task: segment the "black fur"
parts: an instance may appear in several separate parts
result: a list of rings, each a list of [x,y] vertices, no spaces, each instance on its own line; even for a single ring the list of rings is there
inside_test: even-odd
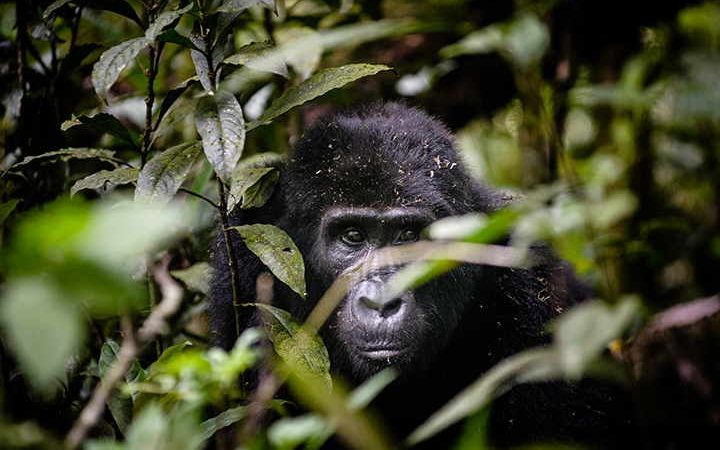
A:
[[[347,265],[322,234],[323,218],[330,209],[341,207],[424,211],[436,218],[475,212],[494,212],[508,201],[504,196],[470,178],[455,150],[452,136],[444,126],[421,111],[395,103],[378,104],[329,117],[308,130],[296,146],[295,153],[282,172],[276,193],[264,208],[235,212],[232,223],[274,223],[286,231],[294,240],[305,257],[309,295],[305,302],[279,282],[275,283],[274,303],[302,320],[320,296]],[[413,292],[406,320],[388,324],[378,322],[377,330],[407,350],[389,362],[400,368],[402,375],[375,403],[389,431],[401,438],[478,376],[504,358],[526,348],[546,343],[545,323],[588,294],[565,266],[548,255],[541,264],[529,270],[463,266]],[[491,437],[497,445],[508,445],[532,439],[575,440],[619,447],[625,416],[616,414],[617,403],[609,389],[553,383],[518,387],[495,403],[491,419]],[[351,304],[352,292],[321,331],[331,356],[332,370],[353,382],[359,382],[388,363],[364,358],[352,345],[377,331],[357,322]],[[225,245],[220,235],[215,256],[215,276],[210,313],[214,343],[228,349],[237,339]],[[238,254],[240,301],[252,301],[255,295],[255,279],[264,267],[235,237],[231,243]],[[256,323],[253,311],[245,308],[243,327]]]

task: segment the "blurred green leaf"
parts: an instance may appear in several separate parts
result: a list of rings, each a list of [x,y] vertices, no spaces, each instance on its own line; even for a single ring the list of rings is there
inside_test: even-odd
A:
[[[275,226],[267,224],[255,224],[249,225],[229,227],[238,232],[248,249],[260,258],[264,265],[266,265],[279,280],[286,284],[294,291],[304,298],[306,297],[305,270],[302,255],[292,239],[282,230]]]
[[[257,121],[248,124],[248,130],[267,123],[290,110],[333,90],[364,77],[376,74],[382,71],[391,70],[388,66],[382,65],[360,64],[349,64],[344,66],[322,70],[300,84],[287,89],[281,96],[273,102]]]
[[[288,78],[289,76],[286,63],[282,51],[280,51],[269,42],[255,42],[244,46],[238,50],[238,52],[226,58],[223,63],[235,65],[244,65],[253,70],[273,73]]]
[[[292,52],[284,52],[284,60],[299,76],[300,80],[305,80],[309,78],[319,65],[323,50],[319,35],[316,31],[308,27],[295,26],[279,28],[275,34],[276,41],[281,46],[286,43],[291,43],[295,45],[301,40],[305,44],[300,52],[298,48],[294,48]]]
[[[202,448],[203,442],[203,432],[200,425],[199,416],[195,410],[187,407],[177,409],[168,414],[155,404],[152,404],[142,410],[140,414],[133,422],[127,435],[126,446],[129,450],[198,450]]]
[[[126,433],[132,419],[133,405],[132,399],[117,389],[114,389],[107,401],[108,408],[121,432]],[[108,339],[102,346],[98,363],[98,376],[103,379],[110,368],[116,361],[120,351],[120,347],[115,341]],[[126,376],[126,381],[131,381],[129,378],[130,371]],[[133,364],[139,367],[139,364],[136,359]]]
[[[199,99],[195,115],[196,128],[202,139],[204,152],[219,178],[224,182],[228,182],[242,154],[245,140],[245,129],[242,108],[233,94],[225,91],[219,91],[213,95],[208,95]]]
[[[287,311],[269,305],[255,304],[259,309],[263,317],[269,337],[276,352],[294,375],[304,380],[314,380],[325,389],[330,391],[332,387],[332,382],[329,371],[330,363],[328,352],[319,335],[303,329]]]
[[[219,12],[241,12],[256,5],[259,5],[271,10],[276,10],[275,0],[225,0],[217,10]]]
[[[19,199],[12,199],[6,202],[0,203],[0,224],[1,226],[14,210],[19,202]]]
[[[585,373],[588,367],[603,351],[611,341],[621,337],[623,333],[634,320],[638,318],[641,310],[639,300],[634,297],[629,297],[622,300],[615,305],[609,305],[601,301],[587,302],[574,307],[553,323],[555,347],[559,355],[558,361],[565,375],[575,379],[580,379]]]
[[[151,203],[166,203],[172,200],[201,154],[201,146],[199,142],[189,142],[172,147],[158,154],[145,164],[138,177],[135,195],[135,200]]]
[[[106,50],[95,64],[92,73],[92,83],[98,96],[105,99],[109,90],[116,81],[123,69],[136,58],[139,53],[150,43],[145,36],[130,39]]]
[[[319,449],[326,440],[332,435],[334,428],[323,418],[315,414],[306,414],[296,417],[283,418],[274,422],[267,430],[267,436],[270,443],[279,450],[292,450],[304,444],[302,448],[309,450]]]
[[[484,374],[477,380],[447,403],[410,434],[406,441],[407,445],[415,445],[431,437],[455,423],[489,405],[491,401],[506,392],[514,385],[524,382],[551,380],[561,376],[556,353],[551,349],[540,348],[527,350],[509,357],[502,361]]]
[[[171,271],[171,275],[183,282],[184,285],[190,290],[204,294],[209,296],[210,288],[210,284],[212,277],[212,267],[207,262],[199,262],[186,269]]]
[[[58,387],[68,361],[79,349],[85,334],[85,326],[80,310],[71,303],[64,301],[56,286],[42,276],[15,279],[5,285],[0,306],[0,319],[20,364],[34,385],[40,390],[48,393]]]
[[[229,426],[234,424],[243,419],[247,416],[247,406],[242,405],[224,411],[216,416],[206,420],[200,424],[203,430],[202,436],[205,440],[209,439],[218,431]]]
[[[108,170],[102,170],[77,181],[70,189],[70,193],[71,197],[81,190],[90,189],[98,190],[111,188],[116,186],[135,182],[138,178],[139,170],[135,168],[121,168],[110,171]]]

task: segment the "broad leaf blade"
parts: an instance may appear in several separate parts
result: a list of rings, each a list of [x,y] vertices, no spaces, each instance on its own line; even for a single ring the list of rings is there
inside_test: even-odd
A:
[[[137,168],[121,168],[110,171],[104,170],[97,172],[78,181],[71,187],[70,192],[71,197],[81,190],[90,189],[98,190],[134,182],[137,180],[139,172]]]
[[[165,12],[159,15],[155,21],[146,29],[145,38],[150,42],[155,41],[165,28],[169,26],[192,8],[193,4],[192,3],[179,10]]]
[[[106,113],[99,113],[92,116],[81,115],[79,116],[74,116],[69,120],[62,123],[61,130],[66,131],[72,128],[85,126],[101,133],[106,133],[114,136],[135,147],[137,145],[130,131],[113,115]]]
[[[116,81],[118,77],[127,64],[134,60],[137,56],[150,42],[145,36],[131,39],[117,45],[105,51],[93,67],[92,76],[92,82],[98,96],[104,99],[112,86]]]
[[[172,199],[184,181],[200,155],[200,145],[197,141],[178,145],[158,154],[147,163],[139,174],[134,198],[141,201],[167,203]]]
[[[34,162],[42,162],[46,160],[59,160],[66,161],[70,159],[98,159],[114,163],[118,162],[114,159],[114,152],[110,150],[91,148],[71,147],[63,149],[25,158],[20,162],[12,166],[13,170],[19,168]]]
[[[195,116],[196,128],[202,139],[203,148],[204,152],[219,178],[227,183],[242,154],[245,138],[245,132],[242,108],[233,94],[225,91],[219,91],[214,95],[209,95],[200,99],[197,106]]]
[[[264,224],[243,225],[230,228],[239,233],[245,244],[272,272],[279,280],[286,284],[294,291],[304,298],[306,295],[305,270],[302,256],[292,239],[281,229],[272,225]]]
[[[281,50],[275,47],[270,42],[254,42],[243,47],[236,53],[224,60],[224,63],[235,65],[243,65],[257,71],[273,73],[287,78],[289,77],[287,66]]]
[[[360,64],[350,64],[344,66],[322,70],[299,85],[289,88],[282,96],[275,100],[257,121],[249,124],[248,129],[252,129],[256,127],[269,122],[293,108],[299,106],[328,92],[364,77],[376,74],[382,71],[392,70],[388,66],[382,65]]]
[[[320,336],[316,333],[312,333],[302,328],[287,311],[268,305],[256,304],[263,316],[269,336],[276,352],[284,362],[296,376],[306,379],[313,379],[329,390],[333,384],[329,373],[330,365],[328,352]]]

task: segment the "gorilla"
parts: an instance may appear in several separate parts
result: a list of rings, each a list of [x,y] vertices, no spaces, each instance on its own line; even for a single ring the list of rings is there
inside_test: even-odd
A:
[[[273,303],[302,321],[336,278],[375,249],[418,241],[424,228],[437,219],[470,213],[492,213],[508,203],[507,196],[473,179],[462,166],[449,130],[420,110],[397,103],[378,103],[331,115],[305,131],[281,174],[274,194],[264,207],[233,212],[230,224],[271,223],[286,231],[298,246],[305,260],[308,295],[305,301],[280,282],[274,283]],[[385,283],[399,267],[379,268],[354,284],[320,331],[331,358],[331,371],[356,384],[387,366],[395,367],[401,375],[373,404],[390,433],[401,439],[452,397],[502,359],[524,349],[549,342],[545,327],[550,319],[590,294],[565,264],[544,250],[544,256],[530,270],[463,265],[415,290],[387,300],[382,294]],[[489,423],[489,437],[496,446],[508,446],[535,440],[591,443],[612,448],[625,447],[626,406],[612,387],[584,384],[542,383],[518,386],[493,403]],[[237,337],[225,243],[220,232],[214,255],[215,272],[210,305],[210,327],[215,345],[229,349]],[[235,234],[230,238],[238,260],[238,299],[253,301],[257,275],[267,270]],[[241,308],[243,326],[254,326],[259,320],[252,308]],[[453,442],[437,440],[429,448],[446,448]],[[453,439],[451,429],[437,439]]]

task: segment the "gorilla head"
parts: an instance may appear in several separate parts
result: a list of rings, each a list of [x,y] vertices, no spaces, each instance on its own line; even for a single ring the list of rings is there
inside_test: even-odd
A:
[[[281,283],[276,282],[273,303],[302,321],[336,278],[381,247],[404,245],[418,240],[421,230],[436,219],[473,212],[490,213],[508,201],[503,195],[472,179],[463,167],[446,128],[419,110],[395,103],[380,103],[328,117],[305,132],[282,173],[276,191],[265,207],[234,212],[233,225],[270,222],[288,232],[304,256],[309,297],[304,301]],[[356,383],[387,366],[394,366],[402,375],[376,402],[389,428],[399,434],[412,429],[464,387],[503,358],[528,347],[548,342],[544,329],[548,320],[588,293],[562,262],[545,253],[530,270],[464,265],[412,291],[390,299],[383,292],[387,281],[400,267],[383,267],[356,280],[321,331],[331,357],[331,370]],[[604,403],[579,394],[574,387],[516,388],[494,405],[491,432],[495,443],[516,443],[527,437],[558,438],[592,435],[594,442],[613,440],[606,423],[622,416],[609,414]],[[237,336],[225,245],[220,234],[215,252],[215,277],[210,308],[211,329],[216,345],[231,348]],[[265,268],[234,234],[230,239],[238,258],[238,299],[255,299],[255,279]],[[241,308],[243,326],[256,326],[258,319],[252,308]]]

